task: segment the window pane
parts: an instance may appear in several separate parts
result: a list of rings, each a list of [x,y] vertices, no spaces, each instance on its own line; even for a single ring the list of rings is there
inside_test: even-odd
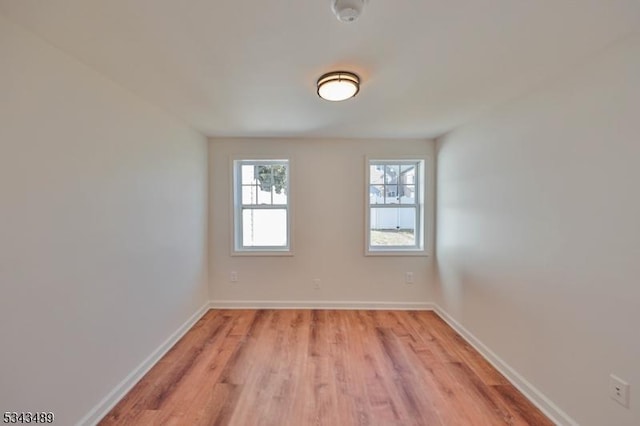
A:
[[[272,167],[271,165],[254,165],[254,171],[255,175],[259,182],[263,190],[268,190],[271,186],[273,184]]]
[[[380,208],[372,207],[370,221],[370,242],[371,246],[416,246],[415,232],[416,226],[416,209],[412,207],[384,208]]]
[[[244,247],[257,247],[266,246],[285,247],[287,244],[287,209],[243,209],[243,228],[242,233]]]
[[[286,205],[288,201],[287,198],[287,194],[286,187],[282,187],[274,186],[272,189],[273,204],[280,205]]]
[[[416,200],[415,199],[415,185],[399,185],[399,191],[400,200],[401,204],[415,204]]]
[[[370,185],[369,195],[370,197],[370,204],[384,204],[384,186],[382,185]]]
[[[369,176],[370,184],[383,184],[384,182],[384,166],[382,165],[370,165],[370,169]]]
[[[252,165],[242,165],[241,168],[241,183],[244,184],[250,184],[254,183],[255,178],[254,173],[254,166]]]
[[[269,205],[272,203],[271,195],[271,191],[265,190],[264,191],[264,186],[258,185],[257,188],[257,202],[258,204]]]
[[[394,165],[390,166],[385,166],[385,174],[384,179],[386,184],[397,184],[398,180],[399,172],[399,166],[397,165]]]
[[[256,185],[242,185],[242,204],[257,204],[257,194],[259,187]]]
[[[416,166],[414,165],[402,165],[400,171],[401,169],[400,176],[400,183],[405,184],[415,184],[416,170]]]
[[[399,204],[398,185],[386,185],[385,188],[386,193],[385,202],[387,204]]]

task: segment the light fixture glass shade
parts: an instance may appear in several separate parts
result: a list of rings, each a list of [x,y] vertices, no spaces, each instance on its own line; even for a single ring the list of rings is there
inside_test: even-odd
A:
[[[356,74],[348,72],[339,71],[325,74],[318,79],[317,84],[317,92],[320,97],[326,100],[333,101],[342,101],[355,96],[359,91],[360,79]]]

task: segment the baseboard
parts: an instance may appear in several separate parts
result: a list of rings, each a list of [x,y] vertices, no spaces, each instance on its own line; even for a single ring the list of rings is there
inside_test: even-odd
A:
[[[97,424],[134,386],[173,346],[177,343],[210,308],[210,304],[208,301],[184,323],[121,382],[83,418],[75,426],[87,426]]]
[[[263,300],[213,300],[210,304],[211,308],[216,309],[324,309],[347,310],[434,310],[434,305],[430,303],[406,302],[390,302],[368,301],[287,301],[271,300],[267,301]]]
[[[434,310],[442,319],[458,333],[472,346],[495,368],[509,380],[520,392],[543,412],[551,421],[560,426],[578,426],[578,423],[556,405],[540,391],[525,379],[469,331],[438,305],[433,303]]]

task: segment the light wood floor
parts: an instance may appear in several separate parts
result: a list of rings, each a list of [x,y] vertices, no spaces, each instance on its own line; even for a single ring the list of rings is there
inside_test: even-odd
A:
[[[360,425],[549,425],[553,424],[455,332],[433,312],[296,310],[211,310],[192,328],[102,421],[100,425],[318,425],[337,426]]]

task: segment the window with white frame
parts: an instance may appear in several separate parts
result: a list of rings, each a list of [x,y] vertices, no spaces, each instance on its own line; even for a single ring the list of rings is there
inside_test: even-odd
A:
[[[253,160],[247,159],[233,161],[234,217],[234,252],[290,252],[290,228],[289,161],[285,159]]]
[[[379,160],[368,160],[367,175],[368,196],[367,207],[366,234],[367,254],[373,254],[424,253],[424,213],[425,161],[421,159],[381,159]]]

